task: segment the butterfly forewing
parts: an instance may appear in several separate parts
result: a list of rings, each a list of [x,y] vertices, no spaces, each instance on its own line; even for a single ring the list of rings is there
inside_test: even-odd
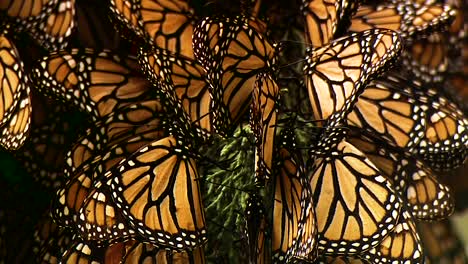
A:
[[[399,192],[403,201],[404,201],[414,217],[423,220],[437,220],[446,218],[453,212],[454,206],[454,201],[450,189],[445,185],[439,182],[435,173],[426,165],[409,153],[397,148],[390,146],[384,142],[374,139],[362,132],[354,131],[348,136],[348,141],[361,150],[382,172],[393,184],[395,190]]]
[[[65,48],[68,44],[67,38],[70,37],[74,30],[76,25],[75,17],[76,11],[75,4],[75,0],[62,0],[53,8],[49,14],[33,24],[29,32],[36,42],[47,49],[52,50],[57,50]]]
[[[70,52],[66,51],[61,51],[53,53],[42,59],[32,72],[32,76],[37,82],[37,88],[43,93],[64,101],[72,103],[82,111],[89,113],[96,120],[102,119],[117,109],[132,103],[136,103],[145,99],[151,94],[155,92],[151,90],[152,86],[138,71],[139,68],[136,59],[129,57],[121,57],[106,51],[98,53],[96,51],[89,49],[82,50],[73,48]]]
[[[224,17],[206,18],[197,24],[194,30],[193,44],[195,56],[207,73],[207,79],[213,99],[213,105],[212,109],[215,127],[215,131],[223,135],[231,132],[250,104],[250,98],[255,82],[257,74],[264,70],[274,71],[277,67],[278,45],[271,42],[264,36],[258,21],[242,16],[232,18]]]
[[[389,29],[398,32],[402,38],[406,39],[412,36],[416,33],[420,35],[432,29],[446,25],[455,17],[455,10],[449,6],[437,4],[416,6],[411,3],[401,2],[402,3],[392,4],[387,3],[375,6],[365,5],[359,7],[357,13],[353,16],[349,30],[352,32],[360,32],[374,28]]]
[[[426,123],[424,116],[424,111],[420,104],[414,102],[417,100],[411,90],[407,91],[399,89],[390,83],[377,79],[368,85],[357,101],[354,108],[347,117],[347,124],[367,131],[372,134],[385,139],[390,145],[405,149],[410,149],[418,145],[421,140],[421,135]]]
[[[5,125],[1,128],[0,145],[4,148],[8,150],[16,150],[23,146],[25,142],[28,137],[31,124],[31,117],[32,111],[30,89],[28,86],[22,93],[13,114]]]
[[[346,1],[324,0],[304,0],[303,3],[302,10],[305,18],[306,28],[306,40],[314,47],[320,47],[329,44],[341,27],[349,21],[349,17],[357,6],[357,4],[352,0]]]
[[[282,263],[297,259],[311,261],[315,260],[317,228],[312,198],[312,191],[306,177],[302,161],[297,154],[292,149],[295,145],[289,131],[285,132],[281,133],[281,143],[277,151],[277,157],[275,160],[275,175],[273,179],[274,203],[273,209],[272,236],[272,254],[273,262],[278,263]]]
[[[183,122],[192,124],[202,138],[211,133],[213,129],[211,109],[212,101],[208,85],[205,79],[206,75],[202,67],[194,60],[181,56],[174,56],[165,52],[162,50],[156,49],[151,52],[140,49],[139,58],[145,72],[154,84],[164,83],[166,85],[159,85],[162,89],[170,105],[173,105],[174,111],[181,109],[185,111],[179,114],[184,120]]]
[[[112,196],[118,207],[129,221],[130,225],[152,242],[159,243],[165,247],[177,249],[192,248],[202,244],[206,239],[203,209],[198,182],[198,171],[194,160],[186,155],[187,151],[172,135],[154,142],[144,147],[120,163],[116,168],[109,172],[113,174],[112,180],[107,183],[111,188]]]
[[[0,76],[2,85],[1,86],[0,111],[0,126],[4,125],[11,117],[19,101],[20,96],[27,86],[27,78],[23,69],[23,64],[19,56],[19,54],[13,42],[3,33],[0,37],[0,60],[1,74]]]
[[[256,168],[257,180],[263,182],[270,178],[272,167],[274,151],[273,153],[277,123],[277,103],[279,99],[279,87],[271,75],[265,74],[259,74],[253,91],[253,96],[251,114],[251,126],[256,139]]]
[[[367,250],[379,244],[382,240],[393,228],[398,218],[401,205],[390,182],[383,176],[371,161],[366,158],[364,154],[351,144],[342,139],[335,146],[331,145],[325,155],[317,155],[313,163],[310,181],[312,189],[318,228],[318,247],[326,254],[340,254],[340,252],[348,252],[354,254]],[[331,132],[330,136],[335,134]]]
[[[397,224],[392,232],[388,236],[384,238],[381,244],[365,253],[367,259],[371,259],[375,263],[392,263],[396,264],[415,263],[425,263],[423,250],[421,240],[417,232],[416,225],[410,212],[406,211],[403,211]]]
[[[308,92],[315,119],[320,120],[325,120],[334,115],[340,120],[351,110],[359,94],[362,93],[366,83],[371,76],[382,71],[385,65],[388,65],[401,49],[401,44],[398,36],[395,32],[387,30],[371,30],[359,34],[355,34],[335,40],[330,45],[315,49],[309,49],[306,59],[304,70]]]

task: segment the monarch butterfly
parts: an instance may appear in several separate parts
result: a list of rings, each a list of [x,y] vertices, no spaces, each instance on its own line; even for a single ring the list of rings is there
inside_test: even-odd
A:
[[[145,34],[142,29],[141,20],[136,9],[136,5],[133,0],[111,0],[109,5],[111,13],[112,13],[111,20],[122,36],[127,38],[133,41],[140,40],[144,39]]]
[[[345,140],[345,132],[342,128],[334,127],[324,131],[317,146],[313,147],[309,153],[312,157],[310,169],[311,173],[310,184],[312,189],[318,230],[318,249],[325,254],[333,255],[342,253],[355,254],[377,246],[394,227],[397,221],[402,206],[391,184],[365,155],[353,145]]]
[[[149,101],[147,105],[143,103],[125,108],[115,115],[116,119],[110,119],[114,123],[108,122],[108,128],[113,127],[119,130],[119,124],[124,126],[120,128],[128,129],[120,134],[110,130],[108,134],[102,134],[105,136],[119,135],[119,137],[110,138],[107,142],[103,140],[101,143],[95,144],[87,137],[81,142],[90,143],[86,145],[80,144],[69,153],[67,162],[76,167],[68,169],[70,178],[64,186],[57,193],[57,198],[53,206],[54,210],[52,214],[55,220],[62,225],[68,225],[77,221],[77,217],[80,209],[85,208],[93,214],[89,217],[107,217],[102,211],[96,212],[96,209],[101,209],[101,207],[88,208],[88,203],[92,203],[90,207],[95,206],[96,201],[107,194],[98,194],[107,190],[100,190],[94,186],[102,178],[102,174],[110,169],[120,161],[143,146],[150,143],[154,140],[162,137],[165,133],[157,119],[158,110],[152,112],[147,106],[152,106],[153,102]],[[83,211],[83,216],[80,216],[81,225],[84,228],[96,223],[103,225],[100,219],[87,219],[87,211]],[[99,236],[104,233],[96,231],[89,236]],[[88,198],[93,195],[100,195],[98,197]],[[104,224],[112,224],[109,220]],[[98,130],[107,130],[98,127]],[[100,229],[105,230],[101,225]],[[147,123],[149,127],[145,127]],[[98,239],[90,237],[94,240]],[[131,121],[127,123],[124,121]],[[111,198],[104,198],[108,200]]]
[[[76,48],[80,47],[87,48],[92,48],[95,50],[100,50],[107,49],[115,51],[120,50],[124,50],[128,51],[128,54],[134,54],[134,51],[128,42],[120,34],[120,32],[115,30],[115,26],[109,18],[109,6],[108,2],[98,2],[85,0],[76,2],[76,30],[72,36],[70,45]]]
[[[419,144],[422,132],[426,124],[424,108],[419,104],[415,104],[416,98],[413,90],[403,90],[404,88],[399,89],[395,82],[386,81],[387,77],[382,77],[371,82],[360,96],[355,105],[355,107],[347,117],[347,121],[348,125],[360,128],[382,138],[391,145],[408,150],[408,152]],[[406,85],[406,82],[401,81],[401,85]]]
[[[112,113],[104,120],[95,124],[95,128],[88,129],[86,135],[79,140],[66,155],[66,159],[67,163],[65,169],[65,175],[70,175],[75,171],[79,171],[80,168],[98,152],[102,150],[103,146],[112,145],[135,136],[152,130],[156,134],[164,132],[161,128],[165,122],[164,118],[166,112],[158,97],[154,97],[154,99],[150,99],[118,109]]]
[[[303,16],[305,17],[306,31],[305,37],[307,42],[313,47],[321,47],[330,43],[331,40],[344,29],[346,28],[349,23],[349,18],[358,6],[357,1],[352,0],[342,1],[318,0],[303,0],[302,9]]]
[[[134,236],[135,232],[129,228],[120,212],[117,211],[111,198],[110,189],[103,183],[112,180],[101,176],[105,172],[110,170],[121,161],[142,147],[150,143],[163,137],[163,132],[159,127],[139,134],[133,137],[124,138],[118,142],[105,148],[101,155],[94,158],[93,162],[100,162],[93,168],[93,186],[83,203],[78,213],[78,217],[76,222],[83,239],[87,241],[92,240],[98,244],[103,243],[111,243],[123,240],[129,237]]]
[[[79,107],[83,111],[89,113],[94,120],[98,120],[103,118],[117,109],[126,105],[138,102],[148,98],[151,94],[155,95],[151,84],[142,76],[138,72],[138,65],[136,59],[129,57],[121,57],[108,51],[97,52],[90,49],[72,49],[70,52],[66,51],[53,52],[48,56],[39,61],[38,65],[33,68],[31,75],[39,91],[46,95],[70,102]]]
[[[237,123],[250,104],[250,97],[256,78],[256,74],[264,70],[275,71],[278,54],[281,48],[275,43],[271,43],[259,32],[263,29],[258,21],[241,16],[231,18],[222,17],[216,18],[207,17],[197,24],[194,30],[193,45],[194,53],[196,58],[206,70],[211,92],[213,99],[213,105],[212,109],[216,133],[223,135],[229,134],[233,128],[233,125]]]
[[[41,19],[35,24],[31,28],[28,33],[32,36],[32,38],[42,46],[49,50],[56,50],[65,48],[68,44],[67,38],[70,36],[75,28],[75,0],[60,0],[50,11],[50,13],[46,13],[46,16]]]
[[[203,69],[195,60],[191,43],[192,39],[193,27],[195,20],[192,9],[186,1],[174,1],[170,2],[164,1],[129,1],[118,0],[111,2],[111,9],[115,14],[118,20],[132,30],[139,36],[144,38],[151,48],[143,47],[139,50],[139,59],[144,71],[154,84],[161,88],[175,110],[184,109],[179,115],[182,120],[181,124],[187,123],[194,123],[194,128],[199,131],[196,136],[204,138],[212,132],[211,100]]]
[[[254,193],[250,193],[246,202],[245,217],[245,229],[248,247],[249,263],[266,263],[270,257],[270,253],[267,246],[267,238],[266,234],[268,226],[263,201],[259,194],[252,192]]]
[[[466,132],[468,121],[459,108],[447,98],[443,96],[429,85],[424,86],[416,81],[410,82],[397,74],[393,73],[373,81],[359,99],[354,110],[348,117],[348,124],[369,130],[370,132],[383,138],[392,145],[407,149],[411,153],[419,154],[432,167],[438,170],[444,170],[460,166],[466,156],[468,137]]]
[[[397,263],[401,264],[408,263],[425,263],[421,240],[417,232],[415,223],[410,212],[404,210],[401,215],[399,220],[394,229],[377,247],[371,249],[365,253],[365,257],[372,260],[375,263]]]
[[[49,9],[56,5],[58,2],[58,0],[49,0],[38,2],[28,0],[18,1],[9,0],[1,2],[0,9],[3,14],[7,15],[11,18],[14,18],[16,23],[21,24],[26,24],[28,20],[32,21],[38,18],[42,15]]]
[[[20,151],[13,153],[15,157],[23,166],[30,176],[45,189],[56,191],[63,182],[63,172],[65,164],[65,154],[72,145],[78,134],[74,128],[76,123],[82,119],[80,114],[57,104],[52,100],[42,96],[33,90],[31,94],[33,112],[31,118],[31,131],[29,134],[29,139],[24,145]]]
[[[9,150],[15,150],[21,147],[24,143],[29,132],[31,120],[31,109],[29,80],[26,75],[23,69],[23,65],[18,52],[14,44],[10,41],[5,32],[0,35],[0,53],[1,79],[2,83],[1,87],[2,97],[0,101],[0,145]]]
[[[135,236],[135,231],[129,228],[124,218],[118,210],[117,211],[114,204],[111,200],[111,195],[108,189],[105,185],[103,187],[101,180],[97,179],[98,183],[94,183],[93,187],[84,201],[82,207],[80,208],[76,222],[81,237],[84,241],[93,242],[98,245],[106,245],[112,244],[118,241],[123,241]]]
[[[28,136],[30,128],[32,107],[31,106],[30,89],[31,88],[27,87],[20,96],[18,104],[15,109],[13,114],[7,122],[1,129],[0,141],[0,145],[6,149],[11,150],[16,150],[23,146]]]
[[[2,97],[0,101],[1,112],[0,113],[0,126],[3,126],[12,116],[19,102],[20,96],[27,87],[27,77],[23,69],[23,64],[20,58],[18,51],[13,43],[5,33],[0,36],[0,55],[2,74],[1,78],[2,82]]]
[[[71,35],[75,25],[74,17],[75,13],[74,0],[47,0],[38,2],[36,1],[26,0],[14,1],[8,0],[1,3],[0,8],[6,16],[7,20],[11,21],[18,30],[28,32],[34,40],[47,49],[59,49],[64,48],[67,44],[66,39]]]
[[[201,65],[194,60],[180,55],[176,56],[159,49],[155,49],[150,52],[140,49],[139,58],[144,71],[155,85],[159,84],[163,90],[169,103],[173,105],[174,113],[183,108],[183,113],[179,114],[183,120],[181,121],[190,123],[197,132],[199,138],[207,138],[213,131],[213,120],[211,112],[212,100],[208,85],[205,79],[205,73]]]
[[[198,181],[199,177],[195,161],[187,144],[173,136],[168,136],[153,142],[137,151],[122,161],[115,167],[106,173],[106,177],[110,179],[107,183],[111,190],[113,200],[129,221],[130,227],[150,241],[166,248],[179,249],[190,249],[202,245],[206,239],[205,223],[202,202],[200,194]]]
[[[60,226],[64,227],[69,226],[75,223],[77,218],[77,213],[82,206],[84,200],[88,195],[92,186],[92,180],[90,175],[91,166],[85,166],[81,171],[76,173],[66,181],[64,185],[57,191],[56,196],[52,203],[51,215],[54,221]]]
[[[402,61],[406,68],[417,78],[427,83],[431,83],[442,82],[445,74],[448,69],[448,51],[445,45],[445,39],[441,33],[435,33],[428,36],[427,38],[415,41],[411,45],[408,51],[402,53]]]
[[[348,264],[386,263],[424,263],[424,256],[421,241],[416,229],[416,225],[409,212],[403,211],[397,224],[394,228],[383,240],[379,245],[365,252],[361,252],[357,255],[347,256],[325,256],[319,259],[319,263]]]
[[[74,243],[63,254],[61,258],[60,263],[74,264],[79,264],[110,263],[118,263],[122,259],[124,252],[124,243],[119,243],[106,247],[102,247],[100,248],[93,245],[82,242],[76,239]]]
[[[317,229],[314,208],[313,210],[312,191],[306,177],[303,165],[299,155],[292,150],[295,146],[293,131],[285,128],[281,133],[281,139],[280,146],[276,149],[277,156],[275,160],[275,177],[273,177],[273,186],[274,198],[273,202],[272,233],[272,254],[273,262],[284,263],[296,259],[312,261],[316,258],[316,241]]]
[[[173,1],[157,0],[140,0],[136,1],[122,0],[111,0],[111,11],[124,28],[127,28],[139,37],[144,39],[147,44],[166,50],[171,54],[181,55],[190,59],[194,59],[191,43],[193,30],[193,25],[196,20],[193,9],[189,6],[188,1],[180,0]]]
[[[102,176],[103,172],[109,170],[120,161],[141,147],[151,142],[154,138],[152,132],[144,133],[103,150],[98,154],[89,162],[73,175],[57,193],[58,199],[54,200],[52,215],[54,219],[59,225],[66,226],[76,223],[77,227],[82,234],[83,239],[100,244],[116,241],[132,236],[135,232],[129,229],[111,201],[107,186],[101,187],[103,179]]]
[[[257,79],[252,94],[251,122],[251,126],[256,139],[256,175],[257,175],[256,179],[260,184],[271,177],[272,170],[273,156],[277,117],[277,110],[276,105],[279,99],[279,88],[275,81],[270,74],[262,73],[257,75]]]
[[[400,149],[389,146],[383,142],[376,139],[372,139],[364,133],[353,130],[348,137],[348,141],[358,148],[372,161],[393,184],[395,190],[401,193],[402,200],[406,203],[412,215],[416,218],[424,220],[437,220],[446,218],[453,212],[454,206],[454,201],[449,188],[445,185],[439,182],[434,172],[420,161]]]
[[[33,250],[35,253],[36,258],[36,263],[57,263],[63,252],[71,245],[72,241],[73,233],[68,229],[58,227],[50,218],[48,214],[47,214],[41,218],[35,229],[34,234],[34,243]]]
[[[181,118],[183,122],[179,122],[179,126],[183,126],[188,120],[195,125],[195,129],[199,131],[197,137],[206,138],[212,129],[210,110],[211,100],[203,72],[200,65],[194,61],[193,50],[191,44],[194,20],[192,8],[184,1],[136,1],[132,2],[119,0],[111,2],[111,9],[122,23],[136,32],[138,36],[145,38],[147,43],[151,46],[150,53],[140,48],[139,57],[144,70],[153,82],[164,91],[174,110],[184,109],[186,112],[179,113],[177,118]],[[191,129],[186,127],[185,132]],[[162,80],[165,84],[161,85]]]
[[[204,252],[203,248],[197,248],[192,251],[184,251],[180,252],[163,249],[148,243],[143,243],[134,241],[130,241],[125,243],[125,254],[120,263],[125,264],[139,263],[137,264],[147,263],[148,261],[152,261],[152,263],[157,263],[161,262],[166,263],[180,263],[201,264],[205,263],[205,259]]]
[[[449,60],[453,61],[453,57],[458,55],[460,46],[457,42],[463,37],[463,13],[460,8],[461,3],[455,1],[451,1],[454,3],[450,3],[456,12],[455,17],[448,29],[440,32],[435,32],[426,37],[421,38],[411,41],[408,49],[403,54],[402,60],[403,64],[407,70],[420,80],[427,83],[442,82],[449,68]],[[450,43],[456,48],[447,49],[446,45]]]
[[[447,5],[434,4],[417,6],[406,2],[395,4],[384,4],[373,6],[367,5],[363,5],[359,7],[356,13],[351,20],[351,24],[349,28],[349,32],[360,32],[375,28],[390,29],[398,32],[403,39],[411,38],[416,33],[420,36],[429,30],[447,25],[454,17],[456,13],[454,9]]]
[[[343,38],[336,39],[328,45],[315,49],[308,49],[304,69],[303,69],[310,101],[312,106],[314,116],[316,120],[324,120],[328,119],[333,123],[335,119],[342,120],[345,115],[350,111],[358,96],[363,90],[367,81],[373,75],[383,70],[401,50],[401,44],[398,34],[389,30],[370,30],[360,33],[355,33]]]
[[[415,105],[423,110],[425,121],[421,121],[421,118],[412,117],[419,123],[417,127],[424,129],[424,134],[420,140],[418,152],[425,156],[427,151],[424,148],[432,149],[428,152],[438,153],[449,152],[444,146],[452,145],[452,151],[464,150],[466,138],[465,131],[467,122],[466,119],[457,106],[448,99],[444,97],[429,85],[425,86],[416,81],[409,82],[397,74],[388,74],[388,75],[375,81],[381,90],[391,90],[390,93],[394,93],[400,91],[400,93],[411,97],[409,100]],[[382,98],[390,92],[380,92]],[[402,105],[395,104],[393,107],[402,107]],[[412,139],[413,142],[417,143],[419,139]],[[356,123],[363,123],[362,119]],[[405,133],[410,134],[411,130]],[[409,125],[415,126],[413,123]],[[408,139],[404,141],[408,143]],[[375,125],[370,126],[375,128]],[[380,93],[374,92],[378,95]],[[411,112],[407,110],[404,112]]]
[[[37,127],[31,131],[30,136],[31,140],[25,144],[21,152],[16,154],[17,159],[21,161],[24,167],[33,178],[44,187],[52,189],[58,188],[62,182],[61,174],[63,173],[64,165],[65,161],[64,157],[67,149],[71,144],[71,138],[66,135],[73,134],[69,129],[69,124],[67,121],[60,118],[51,119],[52,124],[41,127]]]
[[[432,222],[417,222],[417,225],[424,249],[427,264],[436,263],[449,263],[460,264],[465,263],[468,261],[463,244],[454,229],[449,220],[442,220],[444,221]]]

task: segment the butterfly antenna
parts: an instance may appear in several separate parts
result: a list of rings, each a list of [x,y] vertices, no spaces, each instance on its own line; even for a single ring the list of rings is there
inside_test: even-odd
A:
[[[293,65],[297,64],[301,62],[305,61],[305,59],[302,59],[292,62],[284,64],[279,66],[278,69],[282,69],[290,66]]]

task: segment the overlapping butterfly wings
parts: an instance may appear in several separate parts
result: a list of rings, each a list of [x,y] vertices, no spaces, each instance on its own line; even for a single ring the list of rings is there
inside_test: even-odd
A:
[[[408,152],[418,155],[430,165],[439,170],[446,170],[460,165],[466,157],[467,138],[466,134],[467,120],[461,110],[452,102],[436,90],[433,85],[423,84],[415,81],[410,84],[403,76],[392,73],[372,81],[358,100],[355,107],[348,116],[347,123],[351,126],[363,129],[382,139],[390,145],[404,149]]]
[[[384,137],[395,137],[394,143],[401,144],[397,135],[401,133],[409,145],[417,145],[410,136],[421,135],[424,128],[438,134],[431,125],[425,126],[421,118],[425,114],[430,114],[427,108],[436,107],[431,103],[424,107],[414,104],[414,100],[405,93],[398,95],[392,92],[388,93],[373,87],[366,88],[367,78],[372,78],[373,71],[378,74],[389,61],[383,60],[381,64],[375,62],[387,53],[392,54],[391,42],[383,40],[380,48],[370,51],[378,55],[367,70],[359,67],[350,68],[346,73],[364,71],[361,75],[355,75],[355,85],[347,85],[355,89],[344,90],[338,85],[333,86],[333,79],[343,81],[341,72],[345,72],[346,64],[339,64],[340,54],[336,52],[327,53],[323,51],[334,45],[333,41],[327,46],[312,51],[322,51],[323,57],[314,58],[306,63],[305,72],[311,104],[317,120],[337,120],[337,122],[329,122],[317,146],[311,153],[315,156],[312,168],[313,173],[311,180],[319,233],[319,248],[328,254],[337,254],[341,251],[351,252],[364,251],[381,243],[384,252],[399,248],[403,244],[407,244],[409,250],[398,255],[390,256],[380,253],[365,257],[371,260],[384,262],[393,260],[403,262],[407,259],[421,261],[422,250],[413,224],[402,223],[394,230],[394,225],[398,219],[405,200],[417,216],[423,218],[443,218],[450,214],[453,209],[453,202],[448,189],[434,178],[432,172],[428,172],[420,162],[416,162],[416,167],[407,166],[407,162],[398,166],[392,165],[400,159],[383,151],[373,152],[380,156],[371,162],[358,148],[366,147],[347,143],[347,136],[333,131],[340,130],[339,124],[345,120],[364,129],[374,129],[374,134],[380,134]],[[392,52],[398,52],[401,47],[399,36],[406,37],[418,32],[437,27],[447,22],[453,15],[453,11],[447,6],[433,6],[417,7],[400,5],[409,10],[413,8],[418,11],[398,14],[398,8],[389,8],[382,12],[382,16],[377,12],[369,12],[369,17],[378,16],[374,24],[365,28],[357,26],[362,20],[364,8],[360,8],[352,21],[350,30],[365,33],[365,29],[385,28],[396,30],[395,34],[399,47]],[[366,204],[377,211],[383,212],[391,207],[394,215],[387,216],[393,224],[380,226],[374,229],[376,240],[360,239],[365,236],[365,232],[359,232],[360,238],[353,238],[345,229],[366,218],[364,213],[359,213],[363,218],[351,219],[353,214],[346,213],[358,202],[363,204],[358,208],[365,208]],[[389,175],[412,175],[404,181],[408,181],[406,197],[402,200],[393,186],[393,180],[381,173],[394,166]],[[372,176],[379,184],[388,200],[384,202],[377,197],[363,195],[365,188],[377,187],[369,183],[360,185],[359,181]],[[308,29],[315,29],[316,36],[330,36],[334,27],[313,27],[321,21],[305,12]],[[463,138],[463,133],[447,132],[456,126],[464,131],[463,119],[460,115],[455,122],[461,125],[445,126],[446,130],[440,135],[457,134],[456,138]],[[316,72],[309,71],[308,66],[325,62],[329,59],[332,63],[322,68],[315,66]],[[406,121],[406,126],[391,125],[399,115]],[[405,221],[412,222],[412,211],[403,213]],[[320,8],[319,3],[308,2],[308,8]],[[426,212],[423,208],[433,207],[434,204],[441,205],[435,210]],[[394,28],[386,26],[384,21],[396,21]],[[340,183],[344,186],[360,186],[353,189],[340,189]],[[391,15],[393,11],[396,19],[383,19],[387,15]],[[403,112],[393,108],[401,103]],[[364,164],[373,170],[374,174],[364,168]],[[337,6],[330,5],[328,10],[335,10]],[[402,232],[408,233],[411,238],[405,238]],[[366,120],[374,124],[368,125],[361,121]],[[372,217],[378,224],[380,217]],[[390,237],[384,239],[387,233],[392,233]],[[359,194],[360,199],[352,199]],[[360,248],[353,248],[346,243]],[[328,110],[324,115],[322,109]],[[391,242],[395,237],[397,242]],[[356,228],[364,225],[357,224]],[[360,99],[356,99],[363,92]],[[372,112],[377,114],[368,116]],[[369,232],[371,228],[363,231]]]
[[[11,150],[15,150],[21,147],[24,143],[28,135],[31,121],[31,104],[29,80],[23,68],[23,64],[21,60],[18,52],[14,44],[4,32],[0,37],[1,83],[2,83],[1,90],[2,95],[0,105],[1,108],[0,123],[1,130],[0,143],[4,148]]]
[[[453,212],[454,202],[450,189],[439,181],[435,173],[429,167],[419,160],[411,156],[403,150],[390,146],[384,142],[374,138],[369,134],[353,130],[350,134],[348,140],[362,151],[382,172],[385,177],[391,181],[396,191],[400,193],[414,217],[421,220],[437,220],[446,218]]]
[[[276,44],[272,43],[264,36],[261,21],[241,16],[231,18],[225,17],[205,18],[195,26],[193,43],[195,56],[207,73],[207,81],[209,82],[214,104],[212,109],[218,133],[223,134],[232,130],[232,125],[236,124],[249,107],[251,100],[251,95],[258,73],[265,71],[274,72],[277,66],[277,59],[279,48]]]
[[[418,101],[405,91],[389,92],[381,85],[365,88],[371,78],[386,69],[401,48],[400,36],[406,37],[438,27],[451,19],[453,12],[446,6],[425,4],[421,6],[397,3],[381,7],[361,7],[351,22],[351,35],[333,40],[345,23],[345,16],[354,12],[358,4],[351,1],[304,1],[308,40],[317,47],[308,51],[304,73],[315,118],[327,122],[319,142],[309,153],[312,157],[309,181],[303,174],[303,166],[296,155],[283,145],[275,150],[278,89],[274,76],[277,65],[278,48],[265,37],[261,22],[244,16],[205,18],[194,28],[195,15],[186,1],[145,1],[111,0],[111,9],[118,21],[140,39],[145,47],[140,50],[140,63],[156,88],[160,89],[173,107],[185,114],[175,114],[179,123],[170,137],[158,128],[155,132],[140,123],[151,117],[133,119],[131,104],[144,102],[154,95],[149,83],[138,74],[136,60],[90,51],[58,52],[41,61],[33,75],[49,93],[75,105],[101,122],[97,131],[91,132],[69,154],[69,181],[58,194],[58,205],[54,215],[66,225],[76,222],[82,235],[88,242],[141,236],[153,243],[168,248],[190,250],[181,254],[134,242],[99,249],[80,240],[64,254],[64,259],[102,260],[106,250],[128,251],[124,260],[134,260],[131,253],[151,252],[168,261],[181,257],[198,263],[203,261],[201,246],[206,240],[205,224],[198,181],[199,177],[192,147],[198,137],[186,123],[194,123],[204,131],[228,134],[250,105],[252,109],[251,123],[257,139],[257,175],[272,175],[274,194],[272,241],[273,259],[279,262],[296,258],[313,261],[316,247],[325,254],[336,255],[345,252],[373,261],[421,261],[422,250],[412,217],[434,219],[451,213],[451,201],[447,191],[419,161],[408,167],[409,160],[398,165],[398,156],[352,141],[340,127],[346,123],[366,129],[373,135],[379,135],[393,147],[409,146],[437,165],[441,150],[449,159],[461,153],[466,156],[466,119],[457,108],[430,90],[415,94],[425,98]],[[22,74],[11,74],[18,66],[14,48],[8,47],[1,58],[11,88],[9,99],[3,101],[5,117],[26,108],[29,103],[10,98],[20,98]],[[251,231],[253,260],[264,258],[266,222],[256,223]],[[51,20],[71,24],[72,1],[49,1],[55,16]],[[16,123],[27,124],[23,110],[18,112],[8,133],[20,135],[25,129]],[[399,198],[392,182],[399,182],[407,197]],[[403,130],[395,129],[394,116],[406,120]],[[12,2],[1,7],[12,15]],[[398,134],[410,135],[402,146]],[[403,113],[397,114],[392,105],[403,106]],[[121,124],[135,124],[135,129],[122,129]],[[68,35],[69,29],[57,27],[61,35]],[[378,24],[382,21],[397,21],[389,25]],[[427,206],[439,206],[437,210],[426,210]],[[148,112],[159,112],[157,106]],[[45,33],[50,29],[39,27]],[[370,112],[378,118],[369,118]]]
[[[312,47],[322,47],[326,45],[343,31],[349,23],[349,18],[356,10],[358,6],[358,2],[353,0],[347,1],[339,1],[317,0],[312,1],[304,0],[302,6],[303,15],[305,18],[306,30],[305,38]]]
[[[368,79],[373,75],[379,73],[388,63],[389,65],[401,49],[401,43],[398,34],[392,31],[386,30],[371,30],[338,39],[323,47],[309,50],[306,59],[304,70],[308,92],[314,115],[316,120],[342,120],[351,109],[358,96],[362,93]]]
[[[32,72],[32,78],[40,81],[35,86],[41,92],[48,95],[66,101],[71,101],[79,107],[81,111],[88,112],[92,117],[96,121],[104,118],[115,110],[126,105],[143,100],[150,95],[154,95],[155,93],[148,81],[138,72],[138,65],[136,59],[129,57],[122,57],[108,51],[97,52],[91,49],[73,49],[70,51],[62,51],[54,52],[39,62]]]
[[[317,250],[317,229],[316,216],[313,204],[311,186],[307,180],[302,159],[295,147],[295,139],[293,129],[286,129],[281,132],[275,158],[274,170],[275,174],[273,180],[272,187],[274,195],[273,201],[272,224],[272,243],[271,241],[272,258],[274,262],[284,262],[301,260],[304,261],[311,261],[316,258]]]
[[[49,50],[55,50],[65,48],[68,44],[68,40],[76,26],[75,17],[75,0],[60,0],[32,1],[28,0],[14,1],[2,1],[0,8],[0,16],[2,16],[2,21],[7,21],[6,27],[14,27],[18,32],[25,31],[40,45]]]

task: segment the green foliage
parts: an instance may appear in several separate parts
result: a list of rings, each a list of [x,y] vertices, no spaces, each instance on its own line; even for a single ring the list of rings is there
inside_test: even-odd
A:
[[[206,153],[206,157],[215,161],[202,164],[201,168],[201,176],[204,188],[203,193],[208,231],[208,243],[206,248],[207,260],[216,263],[226,259],[233,260],[240,260],[241,246],[240,241],[243,235],[241,230],[244,225],[244,211],[248,192],[254,190],[254,155],[253,136],[248,126],[238,128],[235,132],[234,136],[226,139],[215,138],[212,145],[201,153]]]

